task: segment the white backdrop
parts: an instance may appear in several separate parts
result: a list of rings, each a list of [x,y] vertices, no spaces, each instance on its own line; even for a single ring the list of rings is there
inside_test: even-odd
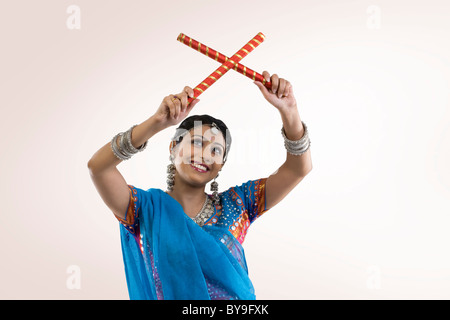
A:
[[[117,222],[99,196],[88,174],[87,163],[92,155],[118,132],[151,117],[167,94],[178,93],[187,85],[193,88],[217,68],[219,64],[175,40],[181,32],[229,56],[234,53],[259,32],[266,34],[266,40],[241,62],[261,74],[264,69],[292,82],[301,117],[310,130],[313,171],[281,202],[253,224],[244,243],[249,271],[259,299],[450,299],[449,217],[450,175],[449,59],[450,5],[447,1],[376,0],[350,1],[325,0],[303,1],[205,1],[90,1],[9,1],[0,13],[1,55],[1,161],[0,299],[128,299]],[[192,114],[209,114],[223,120],[229,126],[233,140],[229,159],[218,180],[220,190],[272,174],[285,160],[280,116],[250,80],[232,70],[203,94]],[[146,151],[117,166],[129,183],[143,189],[165,187],[169,141],[176,127],[160,132],[150,140]]]

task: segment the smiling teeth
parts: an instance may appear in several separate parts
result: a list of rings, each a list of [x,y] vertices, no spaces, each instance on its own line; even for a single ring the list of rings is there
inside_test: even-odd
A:
[[[207,171],[207,168],[203,167],[203,166],[192,163],[191,165],[195,167],[204,171]]]

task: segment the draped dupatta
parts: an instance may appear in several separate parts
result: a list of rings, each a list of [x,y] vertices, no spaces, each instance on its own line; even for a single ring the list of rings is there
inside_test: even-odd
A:
[[[131,198],[125,220],[119,218],[122,248],[126,276],[130,299],[177,299],[181,300],[238,299],[250,300],[255,298],[254,288],[249,277],[243,249],[240,242],[230,231],[229,227],[219,223],[215,224],[210,224],[200,227],[185,214],[181,205],[168,194],[159,189],[150,189],[146,191],[129,185]],[[241,214],[239,221],[244,225],[250,215],[245,211],[247,219]],[[261,203],[261,214],[264,209],[264,198]],[[262,184],[266,179],[256,180]]]

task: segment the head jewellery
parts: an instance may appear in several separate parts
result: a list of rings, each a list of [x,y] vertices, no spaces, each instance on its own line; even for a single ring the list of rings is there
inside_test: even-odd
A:
[[[230,149],[232,140],[231,135],[228,128],[223,121],[208,115],[194,115],[187,118],[180,124],[171,140],[172,142],[171,146],[171,150],[176,145],[180,143],[185,135],[189,133],[190,130],[198,126],[205,125],[211,125],[211,134],[217,134],[221,132],[225,140],[225,148],[223,158],[223,163],[225,163],[227,159]]]
[[[218,134],[220,130],[218,126],[217,126],[213,121],[211,130],[214,135]]]

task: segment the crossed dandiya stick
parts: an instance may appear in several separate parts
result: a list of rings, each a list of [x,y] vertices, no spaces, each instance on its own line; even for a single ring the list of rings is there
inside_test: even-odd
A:
[[[265,80],[265,79],[262,75],[239,63],[239,61],[252,51],[265,40],[265,35],[260,32],[254,37],[235,54],[230,58],[217,51],[206,46],[182,33],[178,36],[177,40],[192,48],[223,64],[198,85],[194,89],[194,98],[188,98],[188,102],[189,104],[227,72],[232,69],[255,81],[261,82],[269,89],[271,89],[271,83]]]

